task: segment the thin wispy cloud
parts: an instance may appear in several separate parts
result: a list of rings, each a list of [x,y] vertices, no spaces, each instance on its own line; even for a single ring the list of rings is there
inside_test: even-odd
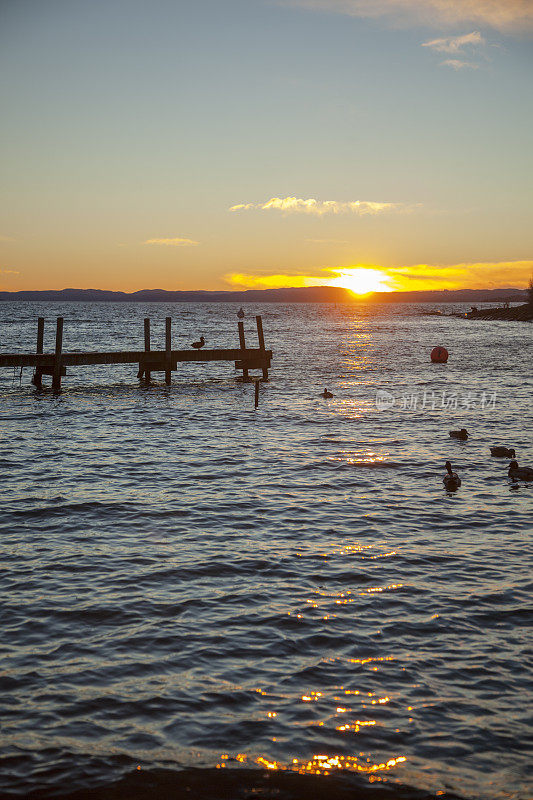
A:
[[[13,238],[5,235],[1,235],[0,233],[0,242],[12,242],[17,241]]]
[[[479,65],[473,62],[469,62],[458,59],[447,59],[441,62],[440,61],[441,66],[446,66],[458,71],[465,69],[479,69]]]
[[[354,213],[358,215],[376,214],[387,211],[404,210],[405,206],[401,204],[386,202],[362,201],[358,200],[346,202],[330,200],[320,201],[313,198],[306,199],[294,197],[287,197],[283,198],[275,197],[265,202],[238,204],[229,208],[230,212],[238,212],[254,210],[265,211],[275,211],[315,215],[320,216],[328,214]]]
[[[487,43],[486,40],[479,31],[474,31],[470,33],[449,37],[444,37],[435,39],[422,43],[422,47],[427,48],[437,53],[445,53],[456,57],[446,59],[440,62],[441,66],[449,67],[457,71],[465,69],[478,69],[480,64],[471,59],[480,56]]]
[[[492,28],[501,32],[516,33],[533,32],[533,3],[529,0],[279,0],[282,4],[341,13],[364,18],[377,18],[384,17],[394,23],[405,25],[421,25],[434,28],[464,24],[472,24]]]
[[[18,271],[9,269],[5,270],[0,269],[0,274],[3,275],[18,275],[21,273]]]
[[[145,240],[142,244],[151,245],[158,245],[180,247],[196,246],[199,245],[199,242],[188,238],[176,237],[171,238],[156,238]]]
[[[422,43],[422,47],[430,48],[436,51],[451,54],[455,54],[463,52],[471,48],[476,48],[486,44],[486,41],[479,31],[475,31],[470,33],[451,37],[438,38]]]

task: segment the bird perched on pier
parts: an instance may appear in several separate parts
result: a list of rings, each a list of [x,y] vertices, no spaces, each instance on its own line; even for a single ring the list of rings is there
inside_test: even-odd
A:
[[[533,481],[533,468],[527,467],[519,467],[517,460],[512,460],[509,465],[508,476],[511,478],[523,480],[528,481]]]
[[[455,431],[449,431],[449,434],[451,438],[453,438],[463,440],[467,440],[469,435],[466,429],[462,428],[461,430]]]
[[[461,481],[457,473],[453,472],[452,469],[451,462],[446,461],[445,465],[447,470],[447,472],[443,479],[443,483],[448,491],[453,491],[461,485]]]
[[[492,456],[510,458],[515,458],[516,454],[514,448],[508,448],[504,446],[494,446],[489,448]]]
[[[242,307],[241,307],[237,313],[238,318],[241,320],[244,318],[245,314],[245,313]]]
[[[333,395],[326,387],[321,395],[321,396],[328,399],[333,397]]]
[[[204,346],[205,342],[203,335],[201,337],[200,335],[200,340],[196,342],[193,342],[191,346],[196,349],[198,349],[198,350]]]

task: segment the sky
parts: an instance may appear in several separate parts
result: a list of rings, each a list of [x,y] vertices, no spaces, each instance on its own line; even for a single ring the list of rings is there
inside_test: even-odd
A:
[[[334,284],[362,291],[526,286],[533,272],[532,177],[533,91],[533,0],[105,0],[0,0],[0,142],[0,290],[94,288],[134,291],[143,288],[186,289],[232,289]]]

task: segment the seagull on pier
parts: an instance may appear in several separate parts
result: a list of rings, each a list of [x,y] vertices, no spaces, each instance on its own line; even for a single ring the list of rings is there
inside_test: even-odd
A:
[[[245,313],[242,307],[241,307],[237,313],[238,318],[241,320],[245,317]]]
[[[508,475],[510,478],[523,480],[526,481],[533,481],[533,468],[527,467],[519,467],[517,460],[512,460],[509,465]]]
[[[196,342],[193,342],[191,346],[196,349],[200,349],[204,346],[205,342],[204,335],[200,336],[200,340]]]
[[[447,472],[443,479],[443,483],[448,491],[454,491],[461,485],[461,481],[459,477],[456,473],[452,471],[452,467],[450,462],[446,461],[445,467],[446,465]]]
[[[453,438],[463,440],[467,440],[469,435],[466,429],[462,428],[461,430],[455,431],[450,431],[449,434],[451,438]]]

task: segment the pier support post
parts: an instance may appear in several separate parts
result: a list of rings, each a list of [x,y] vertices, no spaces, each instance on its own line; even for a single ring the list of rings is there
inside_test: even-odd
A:
[[[238,325],[239,339],[241,352],[243,351],[242,355],[242,359],[245,363],[246,357],[246,348],[244,328],[244,323],[239,320]],[[245,366],[243,369],[243,381],[249,381],[249,374],[248,370]]]
[[[37,335],[36,354],[43,354],[44,338],[44,325],[45,319],[39,316],[38,321]],[[39,367],[36,367],[34,374],[32,378],[32,383],[38,388],[42,388],[42,373]]]
[[[264,357],[265,345],[263,329],[262,324],[262,318],[260,315],[256,315],[256,321],[258,337],[260,352],[261,350],[261,356]],[[263,380],[268,380],[268,370],[266,366],[263,366],[262,369]]]
[[[150,318],[144,318],[144,349],[146,353],[150,352]],[[144,373],[144,377],[147,383],[150,383],[151,375],[150,371],[143,368],[142,362],[139,366],[139,370],[138,377],[142,378]]]
[[[165,383],[170,386],[171,383],[171,317],[166,317],[165,336]]]
[[[255,389],[254,404],[256,409],[258,408],[259,404],[259,387],[260,379],[255,377],[254,381],[255,385]]]
[[[63,324],[64,320],[63,317],[57,317],[56,331],[55,354],[53,372],[52,388],[54,392],[60,392],[61,388],[61,360],[62,350],[63,328]]]

